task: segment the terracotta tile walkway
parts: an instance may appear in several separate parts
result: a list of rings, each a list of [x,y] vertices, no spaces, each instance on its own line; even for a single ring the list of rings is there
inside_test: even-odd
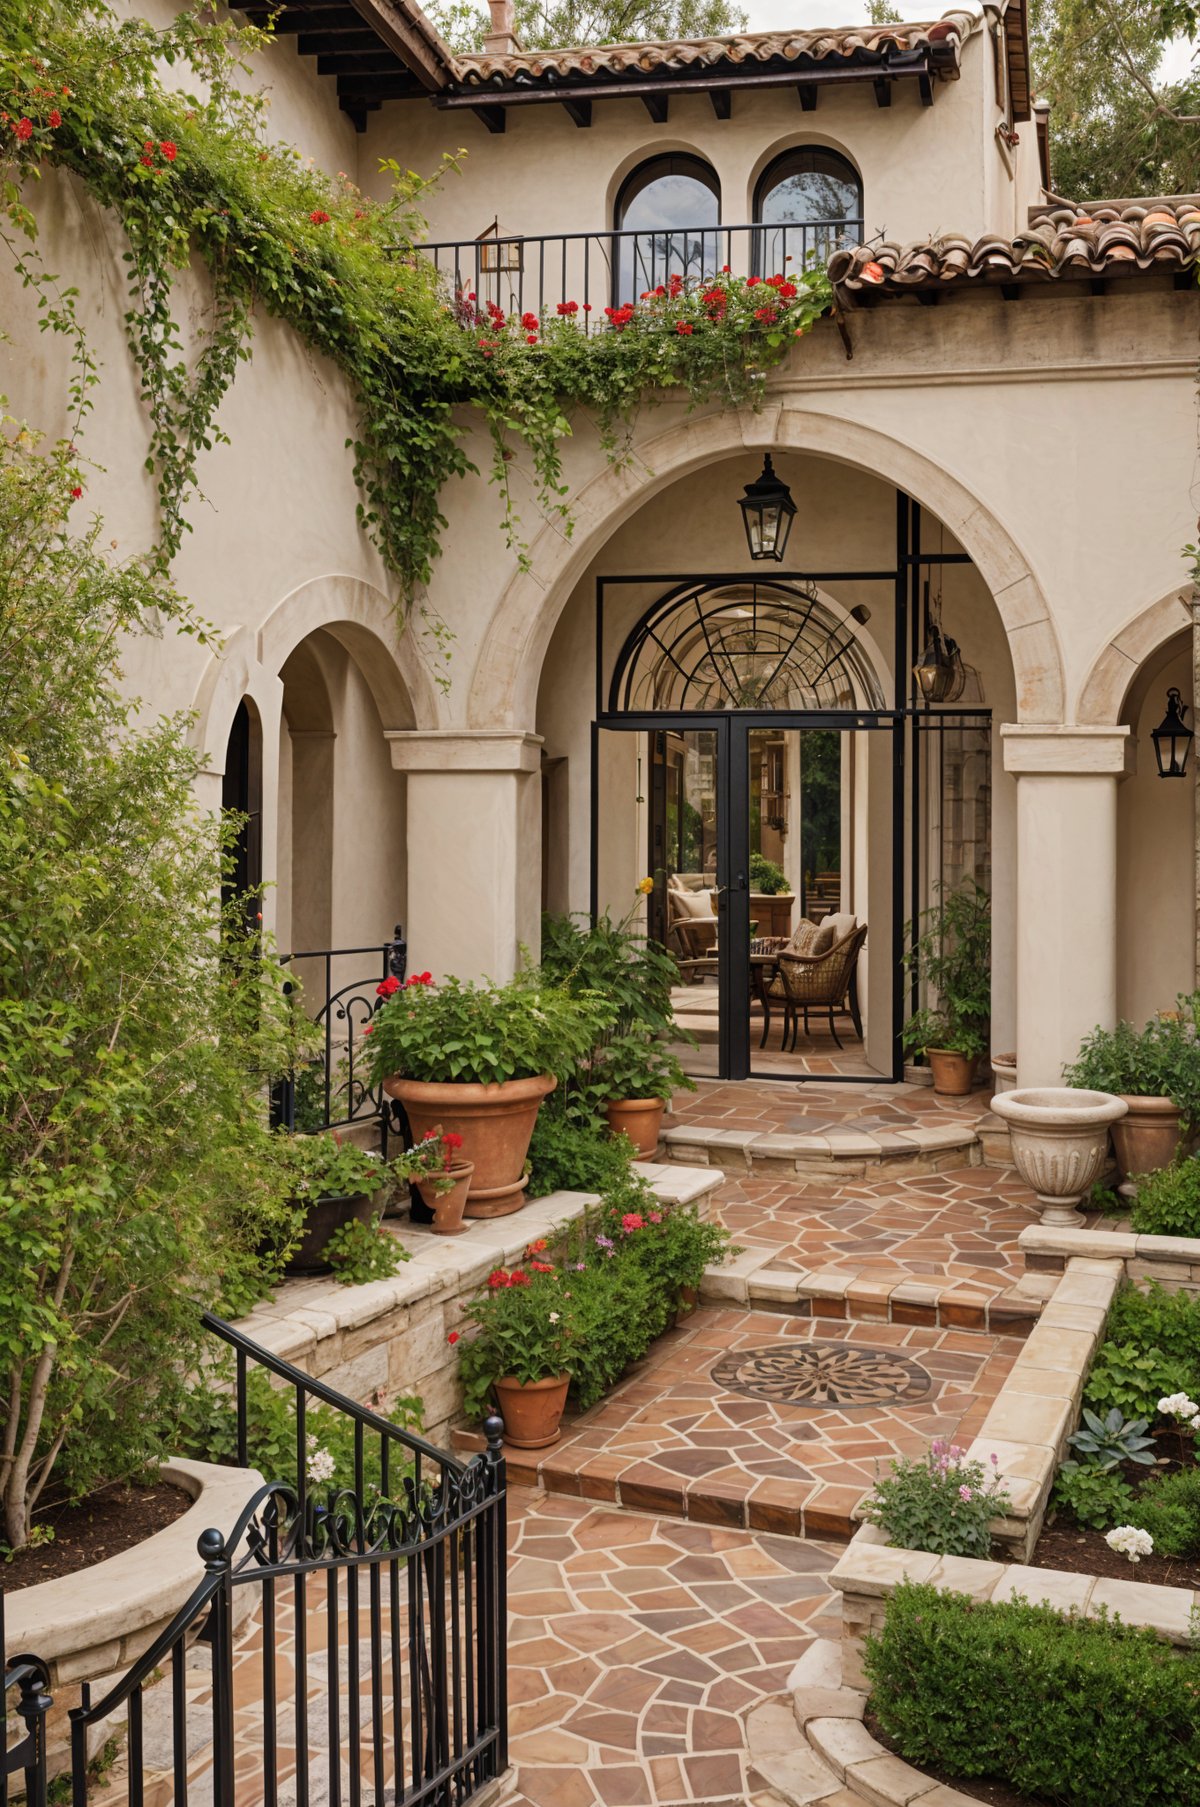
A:
[[[696,1093],[676,1093],[666,1126],[693,1122],[712,1127],[757,1129],[765,1133],[818,1132],[825,1128],[883,1130],[952,1120],[976,1123],[990,1111],[991,1090],[979,1088],[964,1098],[940,1097],[929,1086],[884,1084],[868,1085],[698,1080]]]
[[[919,1452],[934,1435],[971,1441],[1016,1357],[1017,1344],[981,1333],[894,1324],[854,1322],[705,1307],[659,1341],[645,1360],[593,1410],[566,1423],[561,1441],[544,1452],[509,1450],[509,1475],[515,1484],[718,1525],[815,1538],[848,1538],[854,1528],[853,1511],[891,1457]]]

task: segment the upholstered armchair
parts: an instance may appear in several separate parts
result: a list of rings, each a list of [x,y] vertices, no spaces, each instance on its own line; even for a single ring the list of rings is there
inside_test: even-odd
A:
[[[825,1012],[831,1035],[839,1049],[843,1046],[834,1023],[835,1014],[850,1014],[856,1036],[862,1040],[862,1025],[857,994],[857,962],[867,935],[867,924],[855,924],[818,951],[799,952],[793,947],[782,948],[777,955],[777,972],[767,989],[768,999],[784,1003],[783,1049],[794,1048],[800,1021],[808,1035],[810,1009]],[[764,1042],[769,1024],[764,1024]]]

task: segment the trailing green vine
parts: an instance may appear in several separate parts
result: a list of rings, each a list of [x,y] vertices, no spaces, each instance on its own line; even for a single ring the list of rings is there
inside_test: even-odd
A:
[[[240,362],[248,358],[256,311],[286,319],[312,349],[331,358],[353,384],[360,416],[352,447],[361,523],[397,580],[402,609],[428,584],[445,520],[439,501],[444,483],[473,469],[464,446],[463,406],[481,411],[489,431],[509,542],[526,558],[510,477],[519,446],[526,448],[538,508],[571,531],[561,452],[576,408],[593,416],[610,459],[627,457],[632,420],[647,395],[681,386],[694,403],[719,398],[733,405],[758,401],[765,372],[829,305],[829,284],[820,267],[748,282],[728,275],[670,284],[593,322],[569,299],[544,315],[505,316],[467,294],[448,295],[419,249],[425,180],[389,162],[390,197],[381,203],[267,137],[267,99],[247,89],[248,58],[271,43],[269,34],[189,10],[159,31],[140,19],[118,18],[95,0],[72,12],[61,0],[0,0],[0,159],[6,241],[23,281],[36,289],[44,325],[75,334],[80,424],[96,377],[74,313],[75,296],[39,263],[29,186],[48,164],[73,172],[124,227],[130,300],[125,322],[149,421],[146,462],[158,485],[159,530],[151,561],[166,570],[183,540],[202,453],[226,438],[217,415]],[[180,303],[180,280],[195,257],[207,268],[212,293],[199,331]],[[165,88],[164,65],[196,92]]]

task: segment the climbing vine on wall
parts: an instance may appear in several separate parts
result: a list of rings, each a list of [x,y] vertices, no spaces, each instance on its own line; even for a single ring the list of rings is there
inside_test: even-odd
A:
[[[202,454],[223,439],[219,406],[250,350],[255,312],[277,315],[348,375],[357,399],[360,425],[352,446],[361,522],[397,580],[401,608],[428,582],[444,522],[439,499],[446,481],[472,469],[463,443],[470,409],[481,411],[490,433],[508,540],[525,556],[508,473],[522,445],[531,460],[538,507],[571,527],[560,449],[578,407],[595,419],[609,458],[625,457],[629,424],[648,395],[681,386],[694,401],[756,402],[766,371],[829,305],[830,292],[823,268],[740,281],[726,272],[691,285],[679,279],[592,322],[569,299],[547,314],[507,317],[466,294],[448,295],[419,249],[425,179],[387,163],[390,196],[380,203],[269,137],[268,101],[248,83],[249,59],[268,50],[269,34],[187,10],[162,30],[91,3],[70,11],[60,0],[0,0],[0,160],[3,178],[3,238],[25,283],[36,292],[43,326],[75,335],[77,424],[81,426],[97,379],[70,290],[38,259],[35,183],[47,165],[71,171],[121,221],[129,285],[126,327],[149,424],[146,462],[158,486],[159,532],[151,560],[167,568],[183,541]],[[180,280],[198,258],[208,272],[209,303],[199,328],[189,316]]]

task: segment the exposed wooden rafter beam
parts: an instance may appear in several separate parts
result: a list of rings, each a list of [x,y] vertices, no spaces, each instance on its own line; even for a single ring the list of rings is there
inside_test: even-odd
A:
[[[355,11],[387,48],[400,58],[411,71],[419,84],[428,92],[437,93],[444,84],[447,72],[444,64],[429,41],[391,0],[350,0]]]
[[[881,75],[874,78],[873,84],[876,102],[879,108],[887,108],[891,106],[892,98],[892,83],[886,76]]]
[[[506,110],[497,106],[477,105],[472,110],[491,134],[504,134],[506,127]]]
[[[815,84],[809,83],[801,83],[797,90],[802,110],[806,112],[811,112],[817,109],[819,91]]]
[[[590,98],[583,98],[573,97],[564,99],[562,103],[565,110],[578,128],[589,128],[592,123],[592,103]]]
[[[317,54],[317,71],[321,75],[362,74],[406,74],[391,52],[377,49],[370,52],[342,52]]]
[[[641,98],[648,114],[652,121],[662,124],[667,122],[669,110],[669,97],[664,93],[655,93],[651,94],[643,94]]]
[[[381,101],[396,99],[410,99],[418,92],[412,76],[406,69],[400,68],[393,74],[362,74],[349,70],[336,74],[339,98]]]
[[[725,89],[714,89],[710,96],[715,116],[720,120],[726,120],[731,117],[732,105],[732,91],[726,87]]]

